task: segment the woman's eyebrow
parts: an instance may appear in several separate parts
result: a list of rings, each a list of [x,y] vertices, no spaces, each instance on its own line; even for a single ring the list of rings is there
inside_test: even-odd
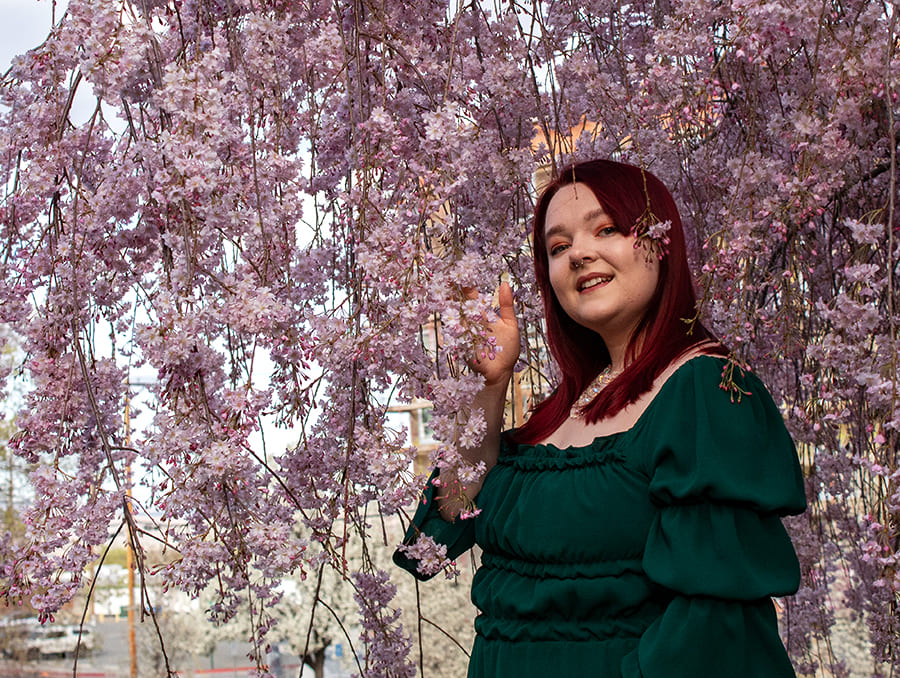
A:
[[[566,230],[564,225],[557,224],[545,230],[545,241],[556,235]]]
[[[584,222],[588,223],[600,218],[608,215],[604,209],[601,207],[587,213],[584,217]],[[545,240],[562,232],[565,231],[565,226],[561,224],[557,224],[546,229],[545,234]]]

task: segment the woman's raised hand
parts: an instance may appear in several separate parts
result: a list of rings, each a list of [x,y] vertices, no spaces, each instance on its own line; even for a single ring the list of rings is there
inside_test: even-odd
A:
[[[502,282],[498,291],[499,309],[499,317],[489,328],[490,336],[493,336],[492,346],[477,346],[471,367],[485,378],[485,386],[506,385],[512,374],[520,352],[520,335],[514,308],[512,291],[508,283]],[[469,299],[477,298],[478,292],[473,288],[467,288],[463,291]]]

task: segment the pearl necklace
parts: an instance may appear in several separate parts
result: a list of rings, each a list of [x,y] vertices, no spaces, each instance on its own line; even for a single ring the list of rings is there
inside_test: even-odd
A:
[[[619,372],[613,373],[611,365],[598,374],[585,389],[573,405],[570,411],[570,417],[575,418],[581,418],[584,414],[583,410],[590,404],[609,382],[618,376]]]

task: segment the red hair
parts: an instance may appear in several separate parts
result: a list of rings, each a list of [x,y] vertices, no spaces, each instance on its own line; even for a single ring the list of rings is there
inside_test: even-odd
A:
[[[585,410],[585,422],[592,423],[613,415],[651,389],[653,382],[668,365],[691,346],[701,341],[717,341],[699,321],[685,322],[695,316],[696,299],[687,260],[682,222],[671,194],[660,180],[649,172],[630,165],[607,160],[594,160],[568,166],[545,188],[536,205],[533,229],[534,264],[536,280],[543,299],[548,346],[563,376],[556,390],[536,407],[527,422],[513,434],[517,442],[527,444],[545,439],[566,420],[575,401],[593,379],[610,364],[610,357],[601,335],[573,321],[561,307],[550,285],[545,233],[545,220],[549,204],[561,187],[575,183],[585,184],[595,195],[620,232],[630,234],[650,216],[653,222],[670,222],[668,252],[661,258],[657,286],[646,312],[628,342],[625,370],[608,384]],[[726,350],[717,343],[709,352],[726,355]]]

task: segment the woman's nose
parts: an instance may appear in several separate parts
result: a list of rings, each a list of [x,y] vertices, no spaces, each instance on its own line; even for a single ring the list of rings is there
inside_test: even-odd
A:
[[[571,268],[576,269],[583,267],[588,262],[593,261],[594,255],[584,248],[573,244],[569,249],[569,260]]]

